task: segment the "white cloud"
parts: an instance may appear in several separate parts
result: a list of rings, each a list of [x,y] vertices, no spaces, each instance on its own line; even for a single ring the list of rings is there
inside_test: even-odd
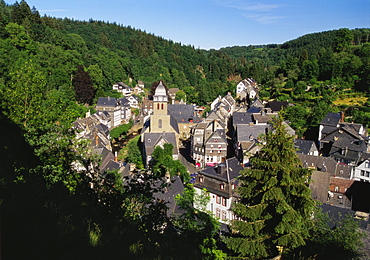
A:
[[[279,16],[278,10],[285,6],[284,4],[270,4],[258,3],[250,1],[234,0],[222,0],[217,3],[222,6],[239,10],[243,12],[243,16],[248,19],[252,20],[261,24],[269,24],[274,23],[282,19],[286,16]]]
[[[281,19],[285,18],[284,16],[280,16],[266,15],[254,15],[244,14],[244,18],[245,17],[252,20],[262,24],[269,24],[274,23]]]

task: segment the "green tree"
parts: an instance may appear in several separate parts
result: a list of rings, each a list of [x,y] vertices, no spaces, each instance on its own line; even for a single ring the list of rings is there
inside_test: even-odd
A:
[[[201,194],[197,194],[191,184],[187,184],[182,194],[176,196],[176,204],[182,209],[183,213],[174,220],[174,225],[181,233],[181,244],[185,244],[187,248],[182,247],[184,251],[176,257],[180,259],[209,259],[220,260],[225,258],[225,254],[217,248],[217,235],[220,223],[209,213],[194,208],[194,204],[197,204],[199,208],[205,209],[210,198],[204,190]],[[190,248],[193,250],[188,250]]]
[[[338,30],[337,29],[334,39],[334,50],[338,52],[344,51],[352,42],[354,37],[353,34],[353,32],[347,28],[342,28]]]
[[[267,257],[273,257],[281,253],[305,244],[305,240],[309,235],[310,217],[313,212],[315,203],[311,198],[308,186],[308,181],[310,174],[310,170],[303,168],[295,152],[292,141],[293,137],[287,134],[283,125],[283,120],[281,116],[273,120],[273,130],[263,137],[265,143],[260,152],[250,159],[252,167],[241,172],[240,180],[240,186],[237,191],[241,199],[231,208],[238,219],[231,222],[232,235],[225,238],[226,246],[240,256],[247,256],[254,260]]]
[[[299,255],[305,259],[309,259],[313,258],[319,260],[331,259],[348,260],[362,259],[363,255],[362,248],[363,250],[363,244],[362,239],[367,235],[359,229],[359,223],[354,219],[352,215],[341,215],[339,212],[337,216],[329,217],[327,213],[318,212],[315,217],[314,222],[314,226],[311,232],[311,238],[308,240],[306,245],[295,250],[291,255]]]
[[[187,182],[190,178],[186,168],[180,161],[173,159],[173,145],[169,143],[164,143],[163,148],[160,146],[156,146],[152,154],[152,159],[150,164],[150,168],[151,168],[155,176],[162,177],[168,172],[171,176],[176,175],[180,175],[182,181]]]
[[[287,106],[284,110],[284,118],[285,118],[290,122],[290,126],[295,130],[297,135],[300,137],[303,135],[307,128],[308,110],[304,106],[300,105],[296,105],[294,106]]]
[[[138,136],[133,139],[130,140],[127,145],[127,152],[125,158],[125,159],[127,162],[135,164],[137,168],[144,168],[142,156],[140,148],[140,143],[139,145],[140,140],[140,136]]]
[[[74,87],[76,96],[76,100],[84,104],[88,104],[91,105],[95,94],[95,89],[92,82],[91,78],[88,73],[84,70],[83,66],[78,66],[77,69],[76,74],[72,81],[72,83]]]
[[[26,128],[30,128],[43,125],[44,122],[41,109],[46,85],[45,77],[37,66],[32,60],[20,62],[20,64],[13,69],[10,73],[11,78],[7,86],[4,85],[0,95],[1,95],[3,100],[2,105],[8,116],[12,121]]]

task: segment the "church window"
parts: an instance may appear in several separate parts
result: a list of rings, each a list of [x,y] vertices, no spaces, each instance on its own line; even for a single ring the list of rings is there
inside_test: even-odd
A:
[[[157,110],[161,109],[160,108],[160,104],[158,102],[157,106]]]
[[[162,111],[164,108],[164,104],[162,102],[161,107]]]
[[[162,119],[159,119],[158,122],[158,128],[162,128]]]

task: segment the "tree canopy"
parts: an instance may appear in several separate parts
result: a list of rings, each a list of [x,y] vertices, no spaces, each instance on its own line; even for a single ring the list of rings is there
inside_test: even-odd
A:
[[[313,212],[315,203],[311,198],[308,183],[310,175],[310,170],[303,168],[295,152],[292,141],[293,137],[287,134],[282,123],[284,119],[280,117],[273,120],[273,131],[269,132],[263,139],[264,145],[261,149],[251,160],[252,167],[241,172],[239,179],[241,185],[236,189],[240,197],[232,209],[237,218],[231,222],[232,235],[225,238],[227,247],[240,256],[246,256],[256,259],[275,256],[305,244],[305,239],[309,236],[310,218]]]

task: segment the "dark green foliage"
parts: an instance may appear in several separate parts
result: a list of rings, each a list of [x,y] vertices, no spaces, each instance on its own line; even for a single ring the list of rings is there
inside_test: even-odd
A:
[[[140,168],[144,168],[144,164],[143,163],[141,149],[140,136],[135,137],[135,138],[130,140],[127,145],[127,153],[125,157],[125,160],[126,162],[135,164],[137,168],[142,169]]]
[[[239,219],[232,221],[231,228],[234,234],[224,239],[227,247],[240,256],[248,256],[254,259],[273,257],[281,253],[279,246],[283,252],[296,248],[305,244],[305,239],[309,237],[310,219],[315,203],[311,198],[308,183],[310,171],[302,167],[293,147],[293,137],[286,134],[281,117],[274,119],[273,124],[274,131],[267,134],[264,138],[265,144],[260,151],[251,160],[252,168],[244,170],[239,179],[241,183],[237,191],[240,196],[240,201],[233,206],[233,211]]]
[[[217,220],[213,218],[213,216],[207,213],[194,208],[194,203],[196,203],[205,206],[209,200],[209,196],[205,196],[205,193],[200,196],[197,196],[195,191],[191,184],[187,184],[182,194],[176,197],[176,201],[178,205],[183,211],[184,213],[179,216],[175,221],[175,225],[176,227],[182,235],[183,240],[177,242],[192,245],[192,247],[197,250],[190,251],[186,248],[176,257],[179,259],[217,259],[219,260],[224,259],[225,255],[222,251],[217,248],[217,233],[219,229],[219,224]]]
[[[84,70],[83,66],[78,66],[75,77],[73,78],[72,83],[73,84],[76,96],[76,100],[82,103],[83,104],[87,104],[91,105],[94,97],[95,91],[94,87],[93,86],[91,78],[88,73]]]
[[[292,259],[299,255],[301,259],[309,259],[313,257],[318,260],[331,259],[349,260],[352,259],[362,259],[363,255],[362,251],[363,247],[362,239],[367,235],[359,229],[359,225],[352,215],[342,216],[338,212],[338,215],[329,217],[327,214],[317,213],[314,222],[314,227],[311,231],[311,237],[305,246],[298,248],[292,252],[290,254],[287,258],[292,257]]]
[[[154,175],[160,177],[164,177],[168,172],[171,176],[175,175],[179,175],[184,183],[185,182],[189,181],[190,177],[188,172],[185,166],[179,161],[173,159],[173,145],[169,143],[164,143],[163,148],[159,146],[156,146],[152,154],[152,159],[150,162],[150,167]]]

